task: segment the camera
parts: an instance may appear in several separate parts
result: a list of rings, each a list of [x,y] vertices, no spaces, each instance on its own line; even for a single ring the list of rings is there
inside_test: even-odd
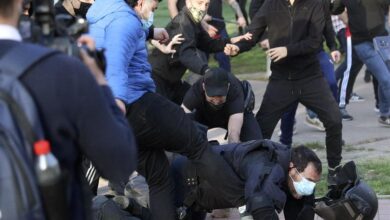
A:
[[[88,23],[84,18],[61,14],[56,15],[54,12],[53,0],[23,0],[23,9],[25,13],[21,15],[19,25],[19,30],[24,41],[35,43],[60,51],[70,56],[80,58],[80,50],[86,50],[89,55],[94,58],[100,69],[104,72],[106,64],[105,66],[104,50],[99,50],[91,51],[86,47],[77,45],[77,38],[88,32]]]

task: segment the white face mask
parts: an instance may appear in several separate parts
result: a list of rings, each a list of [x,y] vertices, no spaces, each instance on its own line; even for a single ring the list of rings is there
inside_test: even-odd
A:
[[[301,175],[297,169],[295,168],[299,175],[301,176],[302,180],[298,182],[294,181],[292,177],[290,175],[290,177],[293,182],[294,188],[298,195],[303,196],[308,196],[312,194],[313,194],[316,183],[310,181]]]
[[[142,24],[144,29],[146,30],[150,28],[153,24],[154,18],[154,13],[152,12],[150,12],[150,14],[147,20],[141,19]]]

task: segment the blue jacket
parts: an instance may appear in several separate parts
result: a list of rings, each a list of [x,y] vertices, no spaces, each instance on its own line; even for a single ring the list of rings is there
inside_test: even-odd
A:
[[[146,33],[143,29],[141,21],[133,9],[122,0],[96,0],[87,13],[87,19],[90,24],[90,35],[95,39],[97,48],[104,48],[107,63],[106,74],[107,80],[113,91],[115,98],[120,99],[127,104],[131,104],[142,96],[147,92],[155,92],[155,85],[151,77],[151,67],[147,60]]]

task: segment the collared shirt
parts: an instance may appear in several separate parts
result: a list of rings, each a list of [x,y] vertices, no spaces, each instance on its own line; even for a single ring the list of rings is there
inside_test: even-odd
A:
[[[336,34],[342,29],[347,27],[345,25],[342,21],[339,17],[340,16],[334,15],[331,16],[333,28]]]
[[[16,28],[12,26],[3,24],[0,24],[0,40],[9,40],[22,41],[21,35],[20,34]]]

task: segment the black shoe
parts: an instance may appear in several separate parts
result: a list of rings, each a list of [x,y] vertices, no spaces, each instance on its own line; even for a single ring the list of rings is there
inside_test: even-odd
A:
[[[383,125],[387,127],[390,127],[390,116],[381,116],[378,118],[378,122]]]
[[[340,108],[340,112],[342,117],[342,120],[349,121],[353,120],[353,116],[350,115],[345,108]]]

